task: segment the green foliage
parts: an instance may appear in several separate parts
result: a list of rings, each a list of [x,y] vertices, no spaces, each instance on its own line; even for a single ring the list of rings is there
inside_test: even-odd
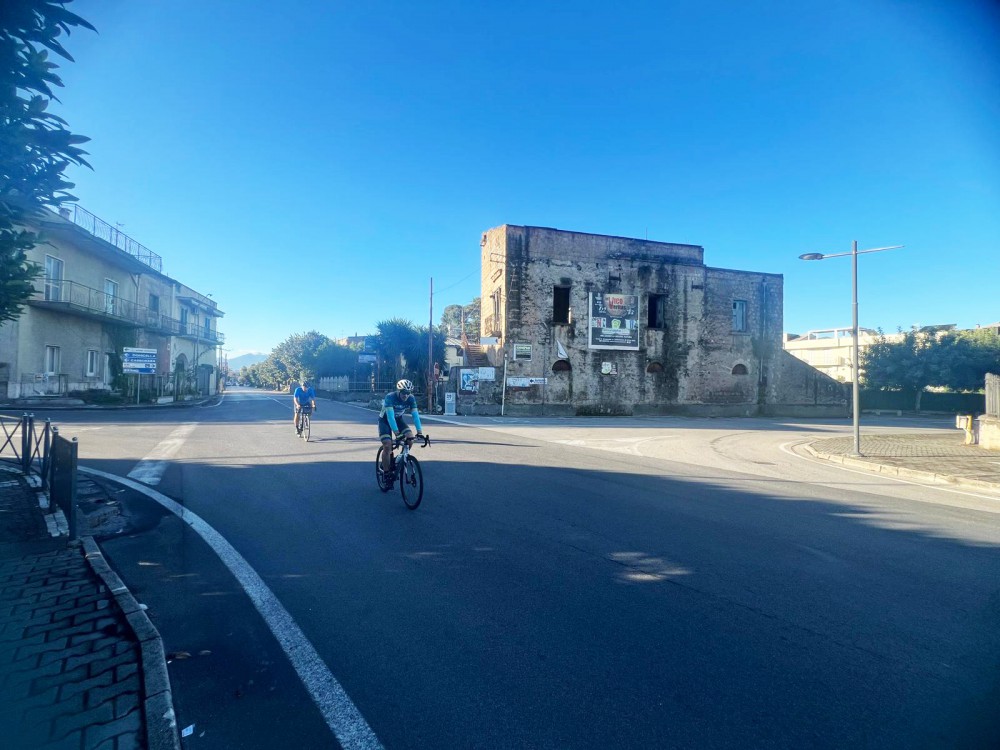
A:
[[[392,381],[405,377],[413,380],[419,392],[426,390],[428,370],[428,329],[424,327],[416,327],[409,320],[395,318],[377,323],[377,351],[380,363],[379,380]],[[444,332],[435,330],[433,338],[433,357],[436,362],[444,362]]]
[[[862,371],[861,382],[866,388],[906,390],[915,393],[915,408],[919,411],[923,389],[930,387],[941,387],[956,391],[975,391],[983,388],[986,372],[997,372],[1000,367],[1000,338],[994,331],[946,331],[912,330],[903,333],[902,341],[889,341],[881,331],[875,343],[861,352],[860,366]]]
[[[42,240],[38,234],[24,228],[26,223],[42,214],[45,206],[56,207],[75,198],[67,192],[74,186],[64,178],[63,173],[70,164],[89,166],[79,145],[90,139],[70,133],[63,119],[47,111],[55,87],[64,85],[54,71],[59,67],[48,59],[50,51],[68,60],[73,60],[58,39],[77,25],[94,30],[89,23],[64,8],[72,0],[3,0],[0,16],[0,174],[0,322],[15,319],[33,291],[32,281],[40,274],[40,269],[27,261],[25,252]]]
[[[441,327],[446,335],[451,337],[460,338],[463,330],[471,338],[478,342],[480,334],[481,298],[476,296],[471,302],[464,305],[449,305],[444,308],[441,319]],[[464,313],[464,326],[463,323],[463,311]]]

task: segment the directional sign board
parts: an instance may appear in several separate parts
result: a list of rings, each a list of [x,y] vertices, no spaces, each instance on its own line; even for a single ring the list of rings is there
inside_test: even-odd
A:
[[[156,371],[157,359],[157,350],[153,349],[135,348],[125,347],[123,351],[123,372],[131,374],[154,374]]]

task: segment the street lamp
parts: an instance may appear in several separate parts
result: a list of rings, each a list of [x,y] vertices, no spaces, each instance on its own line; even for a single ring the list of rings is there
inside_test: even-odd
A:
[[[852,252],[830,254],[816,253],[808,253],[798,256],[802,260],[821,260],[837,257],[852,256],[852,334],[853,354],[852,358],[853,420],[854,442],[852,456],[862,456],[860,442],[860,406],[859,383],[859,338],[858,315],[857,276],[857,256],[861,254],[878,252],[905,247],[903,245],[874,248],[858,251],[856,239],[852,244]]]

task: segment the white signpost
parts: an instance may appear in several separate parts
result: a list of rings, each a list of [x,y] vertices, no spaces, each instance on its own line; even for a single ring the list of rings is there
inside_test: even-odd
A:
[[[157,361],[157,349],[126,347],[123,350],[123,359],[122,363],[123,373],[136,375],[136,402],[138,405],[142,374],[155,374]]]

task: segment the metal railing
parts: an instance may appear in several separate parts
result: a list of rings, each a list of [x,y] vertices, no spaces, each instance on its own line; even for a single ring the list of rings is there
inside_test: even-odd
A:
[[[115,246],[131,255],[141,262],[157,271],[162,273],[162,258],[158,255],[119,230],[78,205],[73,204],[71,218],[73,222],[93,235]]]
[[[985,397],[986,406],[985,408],[987,416],[995,418],[1000,418],[1000,375],[987,373],[985,381]]]
[[[224,337],[220,332],[171,318],[136,302],[73,281],[45,279],[43,288],[34,299],[38,303],[63,306],[93,315],[163,332],[173,335],[195,338],[217,344],[224,343]]]
[[[33,414],[24,414],[20,417],[0,415],[0,459],[15,463],[26,477],[35,477],[38,485],[43,492],[48,492],[50,500],[64,512],[69,528],[70,539],[76,539],[76,476],[78,464],[78,444],[75,437],[70,441],[61,437],[48,419],[37,423]]]

